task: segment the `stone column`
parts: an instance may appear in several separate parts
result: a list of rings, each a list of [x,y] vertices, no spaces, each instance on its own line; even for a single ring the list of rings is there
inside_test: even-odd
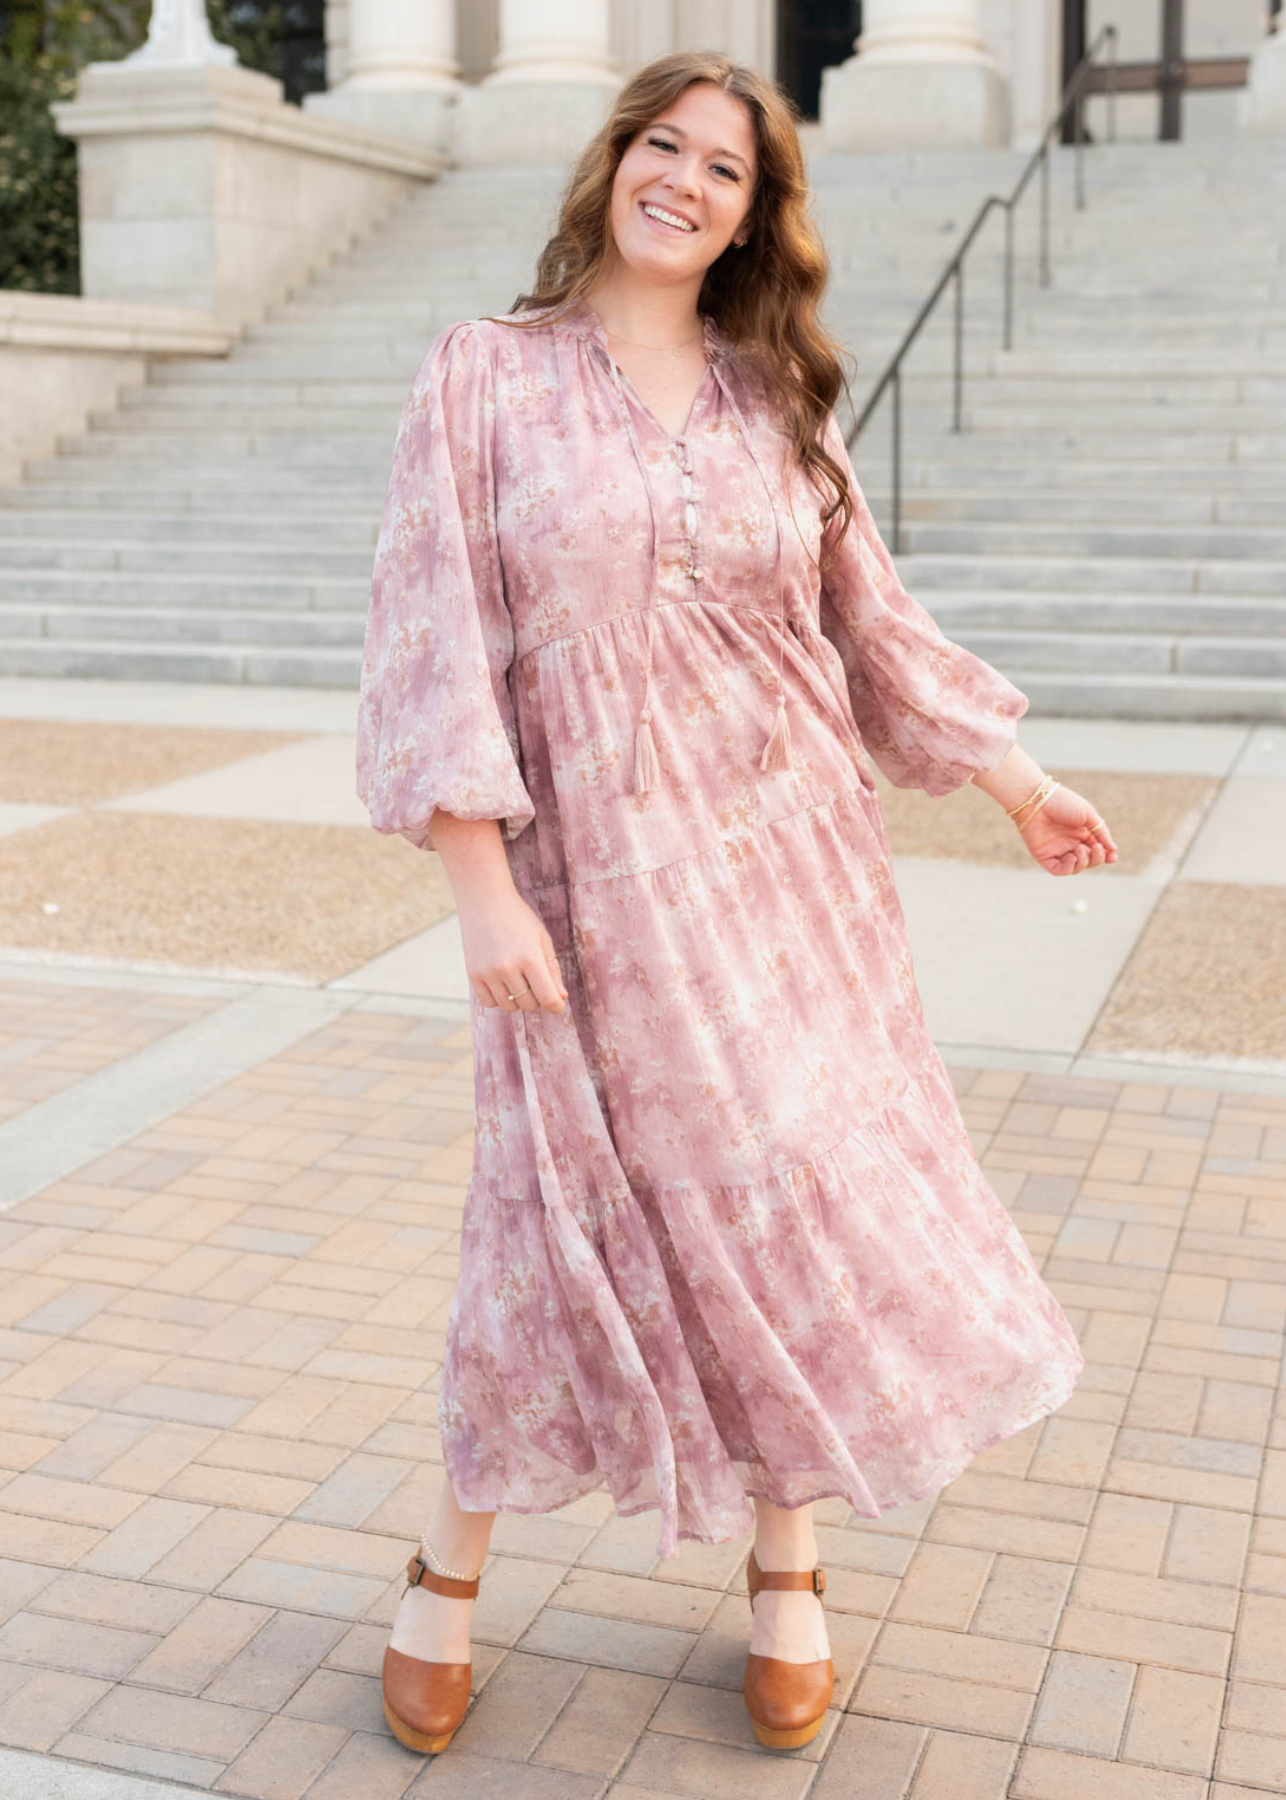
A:
[[[449,152],[454,132],[456,102],[461,89],[457,56],[454,0],[348,0],[345,78],[336,88],[304,96],[305,110],[368,130],[409,137],[439,152]]]
[[[478,85],[461,89],[456,142],[456,158],[463,164],[563,163],[573,158],[602,123],[623,81],[610,47],[610,0],[560,0],[556,7],[543,0],[500,0],[500,46],[491,71]]]
[[[1010,137],[1010,112],[1007,82],[985,44],[981,29],[981,0],[863,0],[864,27],[852,58],[823,72],[820,107],[823,146],[827,151],[939,149],[1006,145]]]
[[[1247,88],[1238,97],[1238,121],[1242,130],[1253,132],[1286,133],[1286,11],[1277,15],[1273,30],[1252,54]]]
[[[1034,149],[1057,106],[1061,92],[1061,44],[1062,0],[1018,0],[1013,9],[1012,47],[1010,61],[1011,147],[1022,152]]]

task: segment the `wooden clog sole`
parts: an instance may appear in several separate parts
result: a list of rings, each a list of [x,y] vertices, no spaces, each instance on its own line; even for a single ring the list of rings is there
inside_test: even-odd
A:
[[[384,1717],[391,1731],[404,1746],[421,1753],[436,1754],[445,1749],[458,1729],[458,1725],[443,1733],[428,1735],[418,1732],[401,1720],[385,1700],[383,1706]]]
[[[762,1724],[750,1713],[752,1726],[758,1740],[767,1747],[786,1749],[799,1747],[811,1741],[821,1729],[827,1715],[823,1712],[818,1718],[801,1727],[790,1730],[777,1729]]]

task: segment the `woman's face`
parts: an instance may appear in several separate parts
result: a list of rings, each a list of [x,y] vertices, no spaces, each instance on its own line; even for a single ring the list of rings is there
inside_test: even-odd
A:
[[[743,101],[702,80],[691,85],[631,141],[618,166],[612,189],[609,217],[617,252],[638,274],[654,281],[671,282],[699,277],[723,253],[748,216],[756,173],[756,144],[750,113]],[[669,224],[644,210],[655,206],[687,224]]]

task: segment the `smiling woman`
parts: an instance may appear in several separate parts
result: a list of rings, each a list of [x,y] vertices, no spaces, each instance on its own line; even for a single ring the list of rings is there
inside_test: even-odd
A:
[[[434,1520],[411,1567],[384,1664],[385,1714],[403,1742],[436,1752],[449,1742],[469,1702],[468,1618],[496,1511],[550,1512],[605,1486],[621,1515],[657,1511],[657,1555],[755,1532],[745,1699],[760,1742],[789,1749],[817,1734],[834,1688],[811,1503],[841,1496],[860,1520],[938,1491],[979,1452],[1061,1406],[1084,1363],[1069,1322],[980,1167],[921,1007],[871,761],[896,784],[943,796],[971,781],[1051,815],[1089,866],[1088,802],[1049,798],[1015,734],[1027,698],[996,669],[949,640],[901,584],[860,491],[833,408],[842,386],[838,349],[817,316],[827,271],[790,104],[765,77],[711,53],[669,56],[638,71],[574,169],[535,286],[506,314],[456,322],[430,346],[402,416],[376,557],[359,714],[359,787],[376,827],[442,853],[456,899],[471,996],[477,1130],[437,1404],[444,1471]]]

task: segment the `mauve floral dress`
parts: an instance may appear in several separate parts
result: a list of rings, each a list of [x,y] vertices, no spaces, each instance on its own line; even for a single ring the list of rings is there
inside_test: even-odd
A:
[[[991,666],[948,640],[902,586],[854,479],[855,518],[819,585],[822,493],[782,455],[787,442],[726,332],[705,318],[706,371],[682,434],[667,434],[610,356],[599,315],[579,299],[525,330],[480,317],[446,327],[428,349],[401,417],[376,555],[359,704],[357,789],[376,829],[431,849],[431,812],[498,819],[515,885],[550,931],[570,1001],[561,1015],[472,1005],[477,1132],[438,1398],[443,1457],[460,1504],[474,1511],[547,1512],[605,1484],[621,1514],[659,1509],[657,1555],[753,1529],[752,1494],[786,1507],[837,1494],[866,1518],[941,1489],[979,1452],[1061,1406],[1085,1363],[1069,1322],[975,1158],[947,1072],[926,1030],[869,756],[895,785],[943,796],[1005,756],[1028,700]],[[640,729],[650,730],[655,769],[635,764]],[[825,430],[832,455],[848,457],[833,413]],[[785,725],[788,767],[764,751]]]

